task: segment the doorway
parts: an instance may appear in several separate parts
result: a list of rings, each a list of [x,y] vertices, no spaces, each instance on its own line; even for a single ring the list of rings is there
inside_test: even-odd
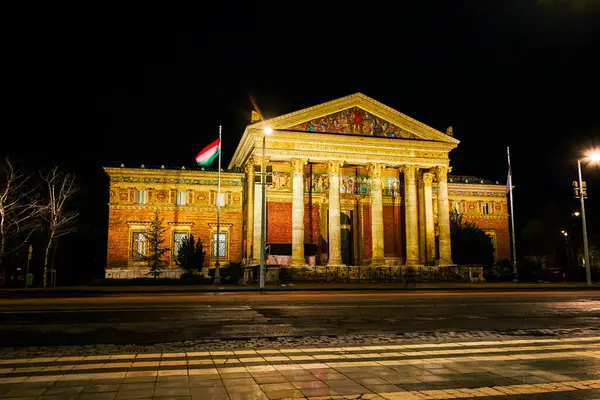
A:
[[[354,257],[353,245],[352,216],[353,210],[340,210],[341,244],[341,255],[343,264],[348,265],[353,265]]]

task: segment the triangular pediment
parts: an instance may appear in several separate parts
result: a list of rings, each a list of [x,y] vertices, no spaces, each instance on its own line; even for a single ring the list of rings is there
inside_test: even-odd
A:
[[[415,134],[405,130],[392,123],[377,116],[359,107],[355,106],[341,111],[313,119],[293,126],[287,129],[296,131],[345,134],[362,135],[383,137],[413,139],[418,138]]]
[[[449,134],[443,133],[361,93],[351,95],[250,125],[248,128],[261,129],[268,126],[274,129],[305,132],[384,137],[406,139],[439,141],[456,144],[460,142]]]

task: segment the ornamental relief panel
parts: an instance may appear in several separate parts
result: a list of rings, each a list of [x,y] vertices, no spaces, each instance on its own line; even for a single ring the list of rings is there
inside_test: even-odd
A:
[[[292,191],[290,176],[290,172],[273,171],[272,176],[272,184],[270,187],[271,190],[276,191]]]
[[[167,203],[168,201],[168,195],[166,191],[164,190],[156,190],[154,194],[154,199],[153,203],[162,204]]]
[[[197,192],[196,197],[195,195],[196,204],[201,205],[208,205],[209,203],[209,193],[205,191],[199,191],[201,192]]]
[[[310,132],[332,133],[345,134],[354,134],[393,138],[402,138],[413,139],[417,137],[409,132],[360,108],[355,106],[329,115],[311,120],[291,127],[290,130],[294,130]]]

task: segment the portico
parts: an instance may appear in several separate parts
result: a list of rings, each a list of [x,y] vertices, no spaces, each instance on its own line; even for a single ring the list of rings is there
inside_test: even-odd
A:
[[[229,167],[246,171],[245,192],[245,256],[257,263],[260,257],[261,190],[254,182],[254,164],[260,165],[263,157],[263,130],[269,126],[273,131],[266,139],[264,157],[273,170],[273,182],[267,189],[267,243],[283,252],[289,247],[289,266],[309,265],[312,255],[317,263],[330,266],[349,265],[452,265],[450,233],[448,191],[449,153],[460,142],[448,134],[442,133],[359,93],[320,105],[249,125],[245,131]]]

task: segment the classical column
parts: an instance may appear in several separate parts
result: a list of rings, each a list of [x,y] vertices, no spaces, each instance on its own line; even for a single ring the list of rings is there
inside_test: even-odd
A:
[[[252,249],[253,245],[254,225],[254,166],[253,159],[251,158],[245,166],[245,171],[247,175],[246,187],[247,193],[247,203],[246,208],[247,212],[246,233],[246,257],[252,259],[253,257]]]
[[[419,251],[419,264],[425,264],[427,260],[426,250],[426,233],[425,214],[424,191],[424,186],[423,173],[419,172],[417,175],[417,181],[418,191],[417,195],[418,199],[418,219],[419,245],[418,243]]]
[[[418,263],[419,259],[418,236],[418,225],[417,202],[416,181],[415,177],[416,167],[411,165],[405,165],[403,169],[404,171],[405,195],[405,214],[406,236],[406,265],[414,265]]]
[[[261,239],[262,208],[262,187],[261,183],[255,181],[254,190],[254,218],[253,241],[253,264],[257,264],[260,263],[261,251],[260,247]],[[256,160],[258,165],[262,166],[262,157],[258,157]],[[268,158],[265,158],[265,169],[268,162]]]
[[[307,163],[307,159],[297,159],[295,158],[290,160],[293,172],[292,183],[293,187],[292,208],[292,255],[291,264],[294,266],[301,266],[306,264],[304,254],[304,211],[305,207],[304,202],[304,167]]]
[[[340,209],[339,180],[340,168],[343,162],[337,161],[328,161],[327,163],[329,176],[329,256],[328,265],[333,266],[342,265],[341,252],[341,232]]]
[[[371,188],[371,206],[372,238],[372,254],[371,265],[381,265],[385,264],[384,251],[384,234],[383,211],[382,185],[381,176],[381,171],[385,167],[377,163],[372,163],[368,165],[370,172],[372,181]]]
[[[440,255],[439,264],[452,264],[451,251],[450,226],[449,213],[449,204],[448,197],[447,176],[449,171],[449,167],[436,167],[437,192],[438,208],[439,241],[439,253]]]
[[[426,242],[426,261],[431,261],[435,260],[435,237],[433,213],[432,186],[433,178],[433,173],[427,172],[423,173],[424,193],[425,228]]]

